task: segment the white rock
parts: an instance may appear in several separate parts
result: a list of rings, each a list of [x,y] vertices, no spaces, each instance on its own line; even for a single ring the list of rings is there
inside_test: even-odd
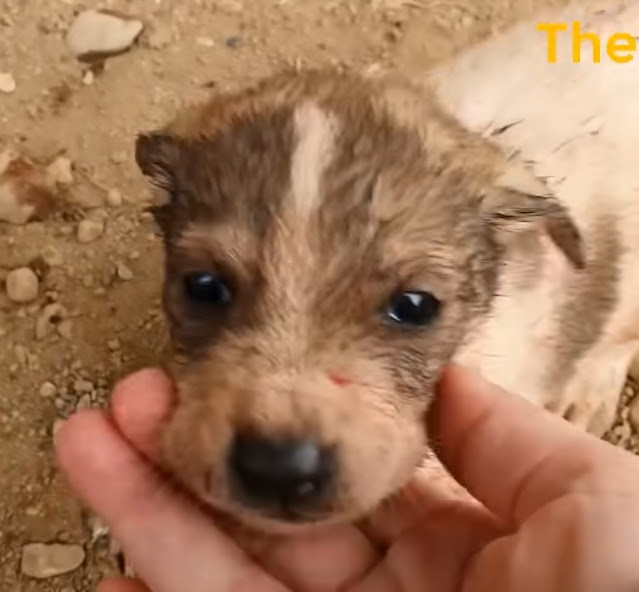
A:
[[[34,543],[25,545],[22,550],[21,567],[22,573],[32,578],[43,579],[53,577],[70,572],[81,566],[85,558],[85,553],[82,547],[77,545],[49,544]]]
[[[7,294],[10,300],[17,303],[25,303],[34,301],[38,297],[39,287],[39,281],[37,276],[29,267],[22,267],[11,271],[7,276],[6,281],[6,288]]]
[[[100,220],[85,219],[80,222],[77,229],[77,238],[79,242],[84,244],[92,242],[98,239],[104,233],[104,222]]]
[[[16,89],[16,81],[11,73],[4,73],[0,72],[0,92],[7,94],[13,93]]]
[[[140,34],[144,27],[142,21],[114,15],[96,10],[87,10],[78,15],[68,30],[66,38],[67,44],[78,59],[89,58],[93,55],[106,56],[118,54],[128,49]]]

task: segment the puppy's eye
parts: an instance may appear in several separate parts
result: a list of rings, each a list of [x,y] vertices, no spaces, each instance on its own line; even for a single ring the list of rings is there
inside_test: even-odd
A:
[[[395,324],[401,324],[417,326],[423,326],[428,325],[434,321],[437,317],[440,309],[440,301],[432,294],[428,292],[416,291],[408,291],[394,295],[391,300],[385,312],[387,319]]]
[[[231,291],[227,284],[218,276],[209,272],[197,272],[185,276],[184,281],[186,294],[191,299],[198,302],[216,305],[223,305],[230,304],[232,297]]]

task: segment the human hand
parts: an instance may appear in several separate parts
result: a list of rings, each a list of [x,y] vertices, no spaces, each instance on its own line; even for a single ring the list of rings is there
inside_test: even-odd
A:
[[[317,534],[274,541],[254,562],[232,539],[221,532],[212,518],[181,494],[173,491],[147,460],[156,457],[159,430],[171,407],[171,384],[160,371],[142,371],[121,382],[114,391],[110,416],[98,411],[84,411],[73,416],[59,431],[56,443],[59,464],[83,499],[106,520],[142,579],[105,582],[100,592],[175,592],[179,591],[324,592],[403,592],[566,591],[635,590],[639,584],[639,567],[634,550],[639,542],[639,459],[581,432],[563,421],[485,382],[470,371],[452,367],[444,373],[437,406],[433,410],[440,456],[450,471],[483,505],[440,496],[426,484],[415,484],[412,495],[378,511],[365,531],[348,525]]]

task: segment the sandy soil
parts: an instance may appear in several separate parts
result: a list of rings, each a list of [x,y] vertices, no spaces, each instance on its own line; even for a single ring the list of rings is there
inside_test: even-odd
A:
[[[43,222],[14,226],[0,223],[0,571],[1,590],[8,592],[76,592],[93,590],[98,580],[118,570],[105,539],[90,517],[68,492],[53,463],[52,434],[56,421],[83,406],[104,406],[112,382],[124,373],[157,360],[161,320],[158,297],[161,251],[150,219],[144,209],[150,194],[131,157],[135,133],[163,122],[183,102],[201,98],[213,87],[225,88],[257,78],[286,64],[316,65],[334,62],[364,68],[377,64],[423,68],[539,7],[563,3],[558,0],[350,0],[196,0],[192,2],[137,0],[106,1],[100,5],[142,18],[147,28],[129,52],[107,60],[105,70],[91,77],[69,51],[63,37],[76,12],[92,6],[69,0],[0,0],[0,72],[11,73],[18,84],[14,93],[0,93],[0,149],[10,145],[33,158],[45,160],[64,152],[74,163],[74,179],[64,207]],[[41,580],[25,577],[20,562],[23,546],[33,542],[82,544],[87,556],[82,566],[65,575]],[[1,284],[8,271],[19,266],[31,266],[40,276],[40,295],[35,302],[21,306],[10,302]],[[106,220],[106,230],[96,241],[87,244],[77,241],[77,224],[84,218]],[[35,329],[46,305],[58,301],[66,312],[43,334]],[[611,439],[635,447],[625,408]],[[51,252],[61,254],[59,265],[50,266]],[[118,206],[112,190],[119,192],[124,201]]]

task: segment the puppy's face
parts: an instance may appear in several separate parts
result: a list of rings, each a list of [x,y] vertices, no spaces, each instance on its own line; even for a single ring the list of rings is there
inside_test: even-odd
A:
[[[405,89],[334,74],[311,73],[273,78],[244,93],[219,97],[199,110],[189,111],[165,130],[138,138],[137,159],[141,168],[165,194],[166,203],[155,210],[166,243],[165,307],[175,351],[174,375],[179,401],[164,438],[165,461],[178,478],[201,498],[245,522],[272,532],[358,518],[403,485],[429,449],[424,420],[437,378],[474,320],[489,309],[511,220],[532,232],[540,223],[570,256],[577,251],[569,219],[554,200],[498,185],[505,164],[493,149],[462,131],[427,100]]]

